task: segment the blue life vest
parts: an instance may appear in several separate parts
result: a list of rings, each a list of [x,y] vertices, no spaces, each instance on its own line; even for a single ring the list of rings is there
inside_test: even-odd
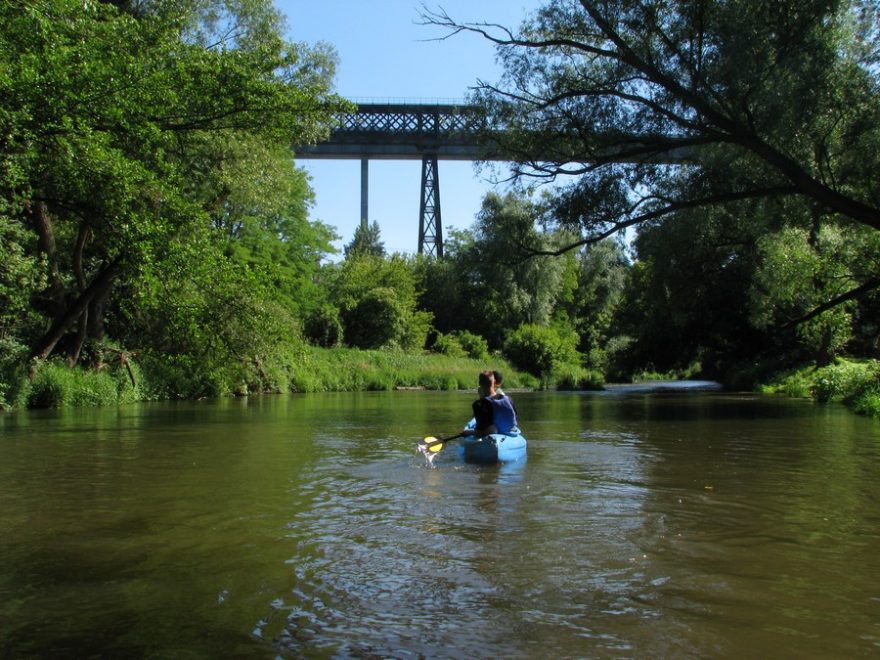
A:
[[[515,409],[510,398],[505,395],[499,398],[488,398],[492,405],[494,423],[499,433],[506,434],[517,428],[518,424]]]

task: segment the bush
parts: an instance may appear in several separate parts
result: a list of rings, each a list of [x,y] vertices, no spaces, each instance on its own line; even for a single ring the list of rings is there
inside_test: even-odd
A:
[[[119,366],[105,367],[99,371],[71,368],[61,362],[51,361],[37,365],[32,384],[26,389],[24,405],[29,408],[54,408],[111,405],[119,403],[122,391],[127,391],[126,399],[132,398],[131,384],[128,372]]]
[[[306,337],[312,344],[326,348],[330,348],[341,345],[343,338],[343,328],[338,311],[335,307],[328,305],[308,315],[305,321],[303,330]]]
[[[765,393],[780,393],[795,397],[811,397],[821,402],[842,402],[861,414],[880,416],[880,362],[873,360],[857,362],[838,358],[833,364],[819,368],[811,366],[795,371],[782,374],[767,384],[761,386],[760,390]]]
[[[504,346],[504,354],[512,362],[515,367],[539,377],[546,375],[564,365],[579,365],[579,358],[576,348],[576,337],[567,334],[563,336],[556,328],[529,324],[524,324],[510,334]]]
[[[860,363],[838,360],[833,364],[816,370],[810,393],[820,402],[835,401],[851,401],[863,393],[878,389],[878,370],[877,363]]]
[[[22,392],[23,388],[29,387],[29,382],[26,376],[25,365],[27,361],[28,348],[22,344],[10,338],[0,339],[0,410],[12,408],[17,400],[27,394]]]
[[[426,346],[433,319],[432,313],[421,311],[411,311],[403,315],[398,340],[400,347],[406,350],[417,351],[424,350]]]
[[[351,346],[364,349],[377,348],[387,345],[398,337],[402,324],[402,310],[394,290],[386,287],[378,287],[369,291],[351,309],[343,310],[342,317],[345,333],[346,343]]]
[[[571,365],[565,365],[551,373],[548,380],[554,384],[556,389],[561,391],[564,390],[574,391],[583,390],[600,390],[604,389],[604,379],[601,373],[597,371],[585,369]]]
[[[456,358],[463,358],[468,355],[459,340],[454,334],[448,334],[438,333],[434,343],[434,351],[443,355]]]
[[[477,334],[466,331],[460,331],[454,334],[458,342],[468,357],[472,359],[484,361],[489,359],[488,343],[484,338]]]
[[[856,413],[874,417],[880,417],[880,392],[875,391],[866,391],[859,394],[854,397],[851,402],[851,407]]]

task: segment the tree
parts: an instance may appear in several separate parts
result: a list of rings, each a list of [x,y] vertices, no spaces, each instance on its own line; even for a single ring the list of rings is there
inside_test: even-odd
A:
[[[330,92],[333,63],[330,53],[284,42],[281,18],[267,0],[210,0],[104,3],[75,0],[50,0],[39,3],[4,3],[0,9],[0,90],[5,102],[0,118],[0,195],[10,217],[30,232],[45,267],[47,286],[34,297],[49,329],[29,339],[34,357],[46,357],[63,347],[71,363],[77,362],[86,337],[102,339],[107,310],[121,310],[127,301],[118,294],[138,289],[137,278],[157,278],[171,285],[169,278],[181,274],[170,252],[191,237],[209,253],[189,252],[192,262],[208,269],[216,264],[217,239],[202,240],[211,222],[235,226],[235,199],[242,196],[241,178],[234,181],[227,174],[255,166],[253,153],[264,153],[263,164],[277,161],[280,152],[267,146],[301,143],[316,139],[328,130],[331,112],[347,106]],[[238,273],[232,281],[247,282],[255,271]]]
[[[551,252],[559,253],[645,223],[673,217],[681,211],[711,208],[746,200],[760,200],[798,210],[786,215],[804,225],[847,220],[880,230],[880,93],[877,68],[880,16],[875,2],[808,0],[785,4],[768,0],[703,0],[683,4],[648,0],[551,0],[515,32],[492,24],[459,24],[442,11],[424,13],[425,22],[455,32],[476,32],[496,43],[506,76],[496,85],[481,83],[473,99],[486,110],[489,126],[506,128],[490,135],[496,147],[517,161],[512,175],[554,180],[561,176],[573,179],[558,196],[554,219],[581,238]]]
[[[447,290],[426,294],[427,305],[444,306],[451,296],[459,299],[460,310],[447,327],[437,324],[440,331],[467,330],[475,332],[487,339],[491,347],[500,349],[508,332],[524,324],[549,324],[564,284],[564,263],[557,259],[542,257],[531,259],[520,258],[526,246],[551,246],[556,237],[537,231],[535,221],[540,215],[540,209],[524,196],[512,193],[504,196],[489,192],[485,197],[470,235],[459,233],[446,251],[445,260],[451,265],[436,272],[438,283],[448,282],[450,274],[459,281],[454,285],[444,286]],[[437,310],[437,317],[448,318],[451,314]]]
[[[589,366],[604,371],[608,365],[609,343],[618,331],[615,324],[617,311],[623,297],[630,264],[621,241],[609,237],[578,252],[576,266],[576,284],[569,301],[564,305],[569,319],[579,338],[578,348],[585,356]]]
[[[875,281],[880,253],[880,236],[861,227],[824,227],[814,236],[800,229],[790,228],[761,237],[757,244],[762,258],[751,287],[751,311],[753,323],[759,328],[776,327],[794,329],[800,349],[809,351],[809,357],[822,364],[827,364],[844,349],[853,336],[854,321],[858,308],[855,300],[848,295],[857,281]],[[826,304],[827,300],[835,300],[835,305]]]
[[[769,332],[756,328],[750,319],[749,293],[760,258],[757,247],[758,238],[771,231],[771,220],[755,201],[735,208],[730,206],[678,213],[672,221],[651,223],[642,228],[634,242],[636,261],[629,273],[622,299],[615,315],[614,324],[618,332],[633,339],[624,363],[615,366],[623,372],[646,368],[664,371],[685,369],[695,362],[702,364],[705,373],[717,377],[723,374],[724,366],[769,347]]]
[[[374,221],[372,224],[359,224],[356,230],[351,242],[344,247],[344,254],[347,259],[349,256],[366,255],[380,257],[384,257],[386,254],[384,246],[380,239],[380,229],[378,223]]]
[[[372,348],[391,345],[407,349],[420,350],[424,348],[432,318],[430,313],[419,309],[417,305],[419,290],[414,266],[403,257],[395,255],[388,259],[367,255],[360,255],[347,259],[333,268],[328,284],[330,300],[339,310],[344,329],[344,340],[350,345],[362,348]]]

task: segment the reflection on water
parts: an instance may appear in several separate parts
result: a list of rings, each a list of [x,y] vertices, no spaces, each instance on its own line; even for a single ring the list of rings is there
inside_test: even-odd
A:
[[[415,447],[420,438],[458,427],[472,396],[466,393],[370,393],[280,397],[0,417],[0,657],[36,656],[351,657],[602,657],[861,656],[880,651],[880,478],[880,429],[876,422],[805,402],[716,392],[650,393],[628,390],[598,394],[522,393],[515,396],[529,443],[528,460],[499,466],[465,466],[453,445],[438,454],[431,468]]]

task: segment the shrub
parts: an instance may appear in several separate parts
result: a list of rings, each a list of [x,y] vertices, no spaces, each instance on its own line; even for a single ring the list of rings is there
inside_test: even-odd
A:
[[[428,335],[431,329],[433,318],[431,313],[423,311],[410,311],[402,316],[398,340],[400,347],[406,350],[421,351],[426,347]]]
[[[402,310],[394,290],[386,287],[377,287],[369,291],[351,309],[343,310],[342,317],[346,341],[350,346],[367,349],[385,346],[397,337],[402,325]]]
[[[856,412],[869,415],[880,415],[880,363],[875,360],[857,361],[837,359],[833,364],[819,368],[811,366],[792,372],[787,372],[773,379],[771,383],[761,386],[760,390],[765,393],[780,393],[795,397],[812,397],[821,402],[837,401],[848,405]]]
[[[61,362],[49,361],[38,365],[32,382],[26,391],[24,403],[28,408],[59,408],[66,407],[112,405],[120,401],[120,393],[130,387],[130,381],[127,370],[118,366],[106,367],[99,371],[76,368],[71,368]],[[133,396],[129,388],[126,398]]]
[[[456,358],[462,358],[467,355],[464,349],[458,339],[454,334],[448,334],[438,333],[434,343],[434,351],[443,355]]]
[[[489,353],[487,341],[480,335],[466,331],[460,331],[455,334],[457,341],[468,357],[477,360],[485,361],[489,359]]]
[[[819,402],[836,401],[851,401],[863,393],[873,391],[878,388],[878,364],[873,362],[859,363],[842,360],[837,360],[834,364],[815,370],[811,393]]]
[[[14,407],[16,401],[27,395],[22,389],[29,388],[30,384],[26,376],[26,370],[24,366],[27,360],[28,348],[12,338],[0,338],[0,410]]]
[[[556,328],[530,324],[524,324],[510,334],[504,346],[505,356],[519,369],[540,377],[553,371],[564,365],[579,364],[579,358],[575,346],[576,337],[567,335],[563,336]]]
[[[565,365],[550,374],[549,381],[552,382],[557,390],[599,390],[604,389],[604,379],[601,373],[597,371],[585,369],[572,365]]]
[[[851,404],[852,409],[857,413],[874,417],[880,417],[880,392],[874,390],[863,392],[857,395],[852,399]]]
[[[330,348],[341,345],[343,338],[343,328],[338,310],[329,304],[306,316],[303,330],[306,337],[312,344],[326,348]]]

